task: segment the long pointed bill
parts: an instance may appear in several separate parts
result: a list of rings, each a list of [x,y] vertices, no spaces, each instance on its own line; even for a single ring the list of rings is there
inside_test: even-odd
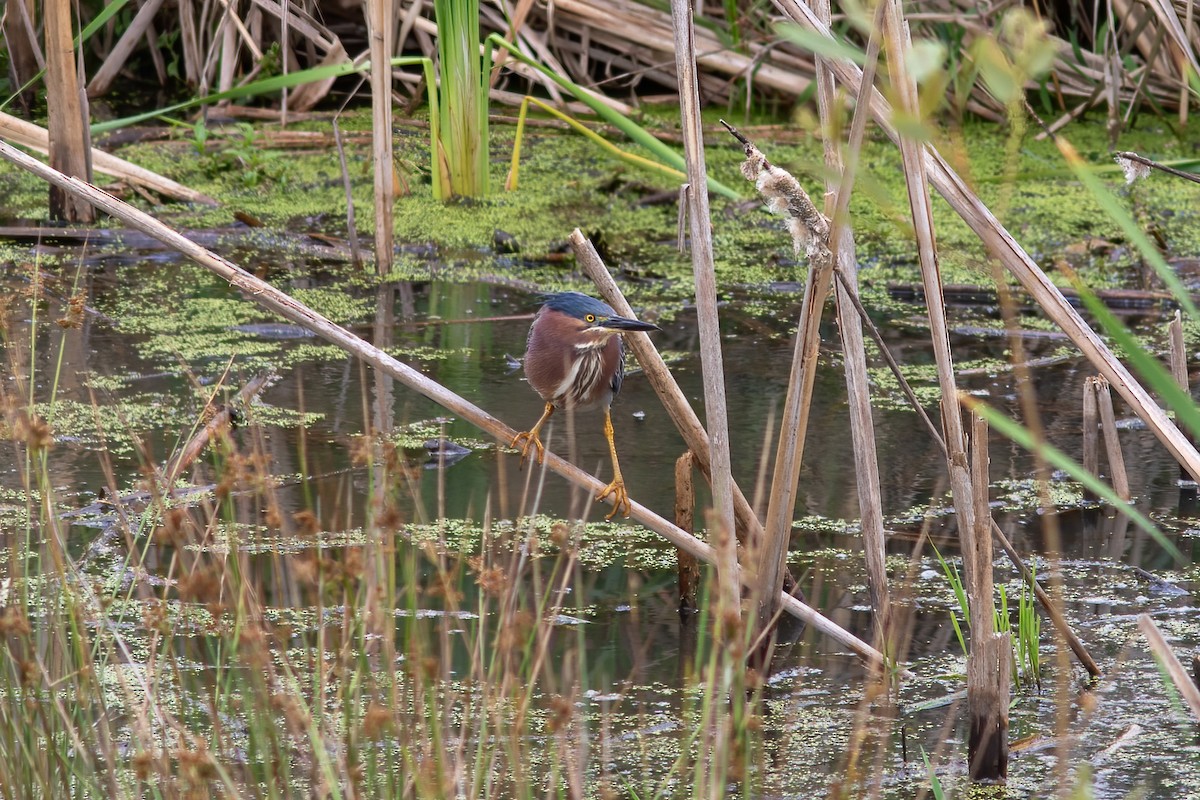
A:
[[[632,319],[616,316],[607,319],[600,323],[600,327],[621,331],[660,331],[661,329],[657,325]]]

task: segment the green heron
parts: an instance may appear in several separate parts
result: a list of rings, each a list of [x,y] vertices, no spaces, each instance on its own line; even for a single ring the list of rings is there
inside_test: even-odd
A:
[[[604,413],[604,431],[612,459],[613,479],[597,497],[598,502],[612,495],[613,508],[606,518],[610,520],[619,512],[629,515],[631,507],[618,461],[609,406],[620,390],[624,374],[624,349],[621,332],[661,330],[655,325],[619,316],[605,303],[576,291],[547,295],[530,328],[524,362],[524,371],[531,386],[545,401],[544,412],[532,429],[516,435],[510,446],[516,447],[521,443],[521,464],[526,458],[532,445],[536,450],[538,464],[544,460],[544,448],[538,434],[556,408],[577,411],[602,406]]]

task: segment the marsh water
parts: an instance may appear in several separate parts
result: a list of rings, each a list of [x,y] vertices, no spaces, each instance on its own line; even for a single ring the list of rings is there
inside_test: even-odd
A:
[[[594,522],[581,542],[582,585],[576,587],[579,614],[563,620],[585,643],[590,685],[580,687],[582,714],[603,720],[616,773],[669,761],[685,730],[689,635],[676,610],[673,549],[638,527],[601,523],[603,511],[557,476],[519,465],[516,454],[402,386],[381,387],[369,369],[257,309],[196,267],[164,253],[89,246],[37,279],[47,292],[37,304],[21,298],[7,306],[9,351],[34,368],[35,394],[56,435],[50,459],[59,513],[90,508],[95,514],[69,518],[72,553],[85,559],[104,532],[101,486],[136,491],[145,460],[162,463],[189,433],[208,389],[222,382],[235,389],[264,369],[276,374],[233,436],[261,443],[289,513],[312,508],[331,547],[364,525],[370,471],[354,453],[362,433],[388,427],[410,475],[403,513],[413,525],[445,518],[470,526],[488,518],[496,528],[529,514]],[[992,436],[991,475],[995,516],[1018,550],[1039,564],[1040,579],[1063,578],[1067,615],[1106,672],[1092,684],[1075,662],[1057,662],[1050,624],[1043,623],[1043,687],[1068,686],[1069,742],[1054,740],[1055,708],[1050,689],[1027,687],[1014,695],[1009,796],[1043,796],[1054,790],[1059,759],[1091,766],[1095,797],[1186,797],[1200,794],[1200,755],[1194,727],[1163,684],[1134,625],[1137,614],[1150,613],[1185,660],[1200,648],[1195,612],[1196,569],[1175,563],[1147,534],[1110,509],[1083,500],[1080,487],[1057,475],[1052,487],[1058,511],[1041,508],[1031,456],[1008,440]],[[901,688],[894,746],[879,778],[887,795],[910,796],[926,778],[921,752],[936,754],[943,779],[961,776],[966,729],[960,704],[964,661],[950,622],[953,596],[921,529],[950,557],[957,552],[941,453],[872,352],[876,429],[891,572],[908,585],[915,621],[908,658],[914,679]],[[263,249],[243,249],[236,258],[285,290],[331,308],[336,319],[519,430],[532,425],[542,408],[517,367],[537,296],[508,273],[493,281],[438,280],[442,265],[430,263],[430,279],[371,288],[368,281],[346,280],[347,267],[311,263]],[[845,393],[835,326],[828,313],[798,500],[790,563],[812,605],[857,634],[869,639],[871,619],[856,527],[857,503]],[[809,797],[823,794],[841,768],[865,678],[860,664],[832,641],[803,631],[777,655],[767,692],[766,743],[775,770],[760,785],[764,797]],[[774,419],[783,404],[802,285],[729,289],[723,294],[722,329],[735,475],[750,498],[759,498],[773,460]],[[669,518],[674,503],[673,464],[685,448],[647,382],[634,370],[629,373],[612,411],[622,466],[633,498]],[[1042,423],[1051,441],[1078,460],[1083,381],[1095,371],[1031,314],[1024,355],[1045,362],[1031,371]],[[1134,497],[1190,559],[1199,536],[1174,461],[1141,425],[1122,419],[1121,439]],[[951,309],[961,387],[1012,413],[1016,389],[996,308],[985,303]],[[923,306],[897,301],[883,285],[872,287],[873,316],[932,412],[936,411]],[[685,305],[643,303],[645,314],[664,329],[653,338],[703,419],[695,314]],[[587,470],[609,472],[599,414],[555,419],[547,444]],[[273,549],[298,545],[261,538],[248,544],[269,605],[287,605],[288,597],[272,595]],[[25,297],[34,279],[29,261],[3,270],[6,294]],[[78,330],[53,324],[74,292],[83,291],[89,308]],[[10,507],[21,490],[20,464],[4,463],[0,474]],[[1152,309],[1127,317],[1140,330],[1158,336],[1165,321]],[[425,446],[442,436],[463,448],[441,465]],[[1062,561],[1047,560],[1049,516],[1061,535]],[[1015,596],[1018,585],[1010,565],[998,557],[995,577]],[[376,318],[381,298],[393,313]]]

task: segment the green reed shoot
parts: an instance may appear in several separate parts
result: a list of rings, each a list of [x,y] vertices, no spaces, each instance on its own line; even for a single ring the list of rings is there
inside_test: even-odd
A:
[[[998,604],[993,607],[995,630],[1000,631],[1010,630],[1011,635],[1013,684],[1018,688],[1025,682],[1040,688],[1040,655],[1041,619],[1037,610],[1037,599],[1032,585],[1023,582],[1017,598],[1017,619],[1015,627],[1011,621],[1008,596],[1004,586],[998,586]],[[969,603],[962,579],[956,567],[945,559],[934,545],[930,544],[955,597],[957,610],[952,607],[950,611],[951,623],[963,653],[969,653],[959,616],[964,620],[969,619]],[[1036,567],[1032,566],[1033,577],[1036,581]]]
[[[1041,618],[1036,608],[1037,602],[1036,595],[1031,585],[1023,583],[1018,599],[1018,620],[1016,640],[1016,656],[1015,663],[1019,663],[1025,676],[1040,688],[1040,652],[1039,647],[1041,631]],[[1030,566],[1033,581],[1036,581],[1036,562]]]
[[[995,611],[995,624],[998,631],[1009,630],[1012,648],[1011,669],[1014,687],[1025,685],[1035,686],[1040,692],[1040,653],[1041,619],[1036,608],[1036,595],[1031,585],[1022,582],[1017,598],[1017,618],[1014,624],[1011,617],[1007,590],[1003,585],[999,586],[999,606]],[[1036,582],[1036,565],[1032,565],[1031,571]]]
[[[439,109],[430,112],[440,114],[441,136],[435,144],[435,158],[444,164],[449,175],[449,186],[453,194],[468,197],[480,197],[488,194],[489,172],[488,147],[488,81],[491,70],[490,55],[480,56],[479,14],[479,0],[435,0],[434,6],[438,32],[438,49],[441,77],[441,103]]]
[[[964,620],[969,619],[969,612],[968,601],[962,579],[955,566],[949,563],[940,553],[936,546],[931,541],[931,546],[946,578],[954,593],[957,602],[958,612]],[[967,654],[968,650],[959,619],[953,608],[950,608],[950,616],[952,625],[963,653]]]
[[[930,792],[934,800],[944,800],[945,793],[940,781],[929,759],[927,752],[922,747],[921,751],[922,757],[930,785]]]

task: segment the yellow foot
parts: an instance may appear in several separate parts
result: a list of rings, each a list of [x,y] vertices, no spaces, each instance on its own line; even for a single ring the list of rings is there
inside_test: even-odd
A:
[[[517,448],[519,443],[523,443],[520,447],[520,458],[519,467],[523,466],[524,463],[529,454],[529,450],[532,445],[535,449],[537,454],[537,463],[541,464],[544,459],[544,447],[536,430],[522,432],[517,434],[510,443],[510,447]]]
[[[629,518],[631,511],[631,503],[626,489],[622,479],[616,479],[597,495],[596,501],[600,503],[612,494],[613,500],[613,506],[610,512],[604,518],[610,522],[618,513],[622,513],[624,517]]]

